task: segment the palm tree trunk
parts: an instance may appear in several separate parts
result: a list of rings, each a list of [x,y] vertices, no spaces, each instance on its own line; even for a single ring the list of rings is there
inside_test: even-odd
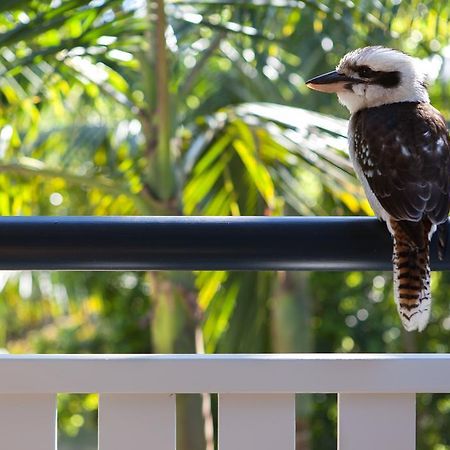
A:
[[[153,100],[154,104],[149,105],[150,125],[145,127],[147,145],[151,159],[151,176],[150,183],[152,191],[156,193],[161,200],[167,201],[174,196],[174,183],[173,162],[170,145],[172,129],[172,121],[170,104],[171,102],[169,86],[170,75],[168,54],[165,35],[167,26],[164,0],[148,0],[147,5],[150,30],[148,36],[150,48],[150,65],[155,76],[155,94]]]
[[[276,352],[314,352],[311,321],[312,315],[312,299],[309,290],[309,274],[304,272],[280,272],[278,278],[278,284],[271,303],[272,350]],[[297,398],[296,407],[296,423],[297,427],[296,434],[296,450],[311,450],[311,438],[309,418],[312,410],[312,400],[311,395],[302,395]]]
[[[177,283],[166,273],[148,272],[148,278],[151,289],[152,306],[151,317],[151,328],[152,348],[155,353],[194,353],[196,349],[196,335],[197,319],[189,309],[189,292]],[[177,434],[177,450],[205,450],[204,417],[203,408],[205,404],[200,395],[192,394],[178,394],[176,400]]]

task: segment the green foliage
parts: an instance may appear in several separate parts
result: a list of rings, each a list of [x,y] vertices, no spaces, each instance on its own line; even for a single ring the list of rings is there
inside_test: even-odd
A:
[[[450,5],[440,1],[417,2],[340,0],[320,1],[165,0],[52,0],[3,0],[0,4],[0,215],[133,215],[138,214],[259,215],[317,215],[372,214],[348,162],[346,138],[346,113],[332,97],[308,92],[303,80],[334,66],[347,50],[367,44],[389,45],[429,59],[430,66],[442,74],[430,88],[433,103],[449,117],[448,46],[450,31]],[[433,287],[435,302],[431,324],[420,336],[401,333],[392,300],[391,274],[355,273],[295,274],[210,272],[165,274],[38,273],[20,272],[1,275],[0,334],[2,345],[10,352],[201,352],[197,337],[201,336],[207,351],[246,352],[288,351],[351,352],[448,351],[449,315],[446,297],[450,283],[448,274],[434,274]],[[334,449],[335,398],[330,396],[299,397],[299,426],[308,438],[303,448]],[[419,446],[436,450],[447,448],[450,439],[444,423],[449,400],[444,396],[421,396],[419,404]],[[96,396],[61,396],[60,426],[67,436],[74,436],[95,423]],[[199,422],[198,404],[188,399],[179,405],[186,423]]]

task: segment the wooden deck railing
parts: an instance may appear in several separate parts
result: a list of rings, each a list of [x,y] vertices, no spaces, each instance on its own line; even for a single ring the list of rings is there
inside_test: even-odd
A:
[[[71,217],[0,217],[0,269],[15,270],[229,270],[392,270],[392,240],[384,224],[373,217]],[[450,270],[450,250],[443,261],[438,261],[434,235],[431,247],[431,265],[433,270]]]
[[[415,393],[450,393],[450,355],[381,355],[282,354],[278,355],[45,355],[20,356],[4,355],[0,357],[0,448],[7,450],[52,450],[56,448],[56,393],[99,393],[99,450],[176,450],[175,396],[180,393],[219,393],[218,437],[220,450],[295,450],[295,393],[338,393],[338,450],[413,450],[415,446]]]
[[[130,355],[78,356],[68,355],[0,356],[0,450],[54,450],[56,446],[56,394],[61,393],[99,393],[99,450],[175,450],[175,396],[180,393],[219,393],[218,450],[295,450],[295,393],[338,393],[338,450],[415,450],[415,393],[450,393],[450,355],[315,355]],[[381,270],[391,268],[392,242],[384,226],[372,218],[293,218],[112,217],[0,217],[0,269],[61,270]],[[437,262],[435,243],[432,244],[432,269],[445,270],[450,269],[450,257]]]

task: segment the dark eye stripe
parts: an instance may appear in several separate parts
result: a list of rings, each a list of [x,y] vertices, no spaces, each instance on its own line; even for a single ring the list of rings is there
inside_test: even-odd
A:
[[[357,71],[359,75],[360,76],[364,78],[372,78],[376,76],[377,72],[373,71],[370,67],[366,66],[358,66]]]
[[[391,88],[395,87],[399,85],[401,80],[401,76],[399,71],[393,71],[389,72],[377,71],[373,70],[368,66],[364,65],[358,66],[359,65],[349,66],[349,69],[358,74],[361,78],[367,79],[369,83],[373,84],[377,84],[382,86],[386,88]]]
[[[374,80],[375,83],[387,88],[391,88],[397,86],[400,82],[400,74],[397,70],[392,72],[378,72],[378,74]]]

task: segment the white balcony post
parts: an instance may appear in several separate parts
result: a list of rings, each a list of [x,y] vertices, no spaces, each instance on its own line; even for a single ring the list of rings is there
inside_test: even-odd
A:
[[[415,394],[339,394],[338,399],[338,450],[414,450],[416,433],[415,420],[416,415],[415,406]]]
[[[0,397],[0,448],[6,450],[24,450],[28,449],[37,450],[56,450],[56,395],[44,394],[33,394],[29,395],[15,394],[2,394]]]
[[[219,396],[219,450],[295,450],[295,394],[224,394]]]
[[[176,443],[175,402],[175,395],[165,394],[101,394],[99,402],[99,450],[175,450]]]

